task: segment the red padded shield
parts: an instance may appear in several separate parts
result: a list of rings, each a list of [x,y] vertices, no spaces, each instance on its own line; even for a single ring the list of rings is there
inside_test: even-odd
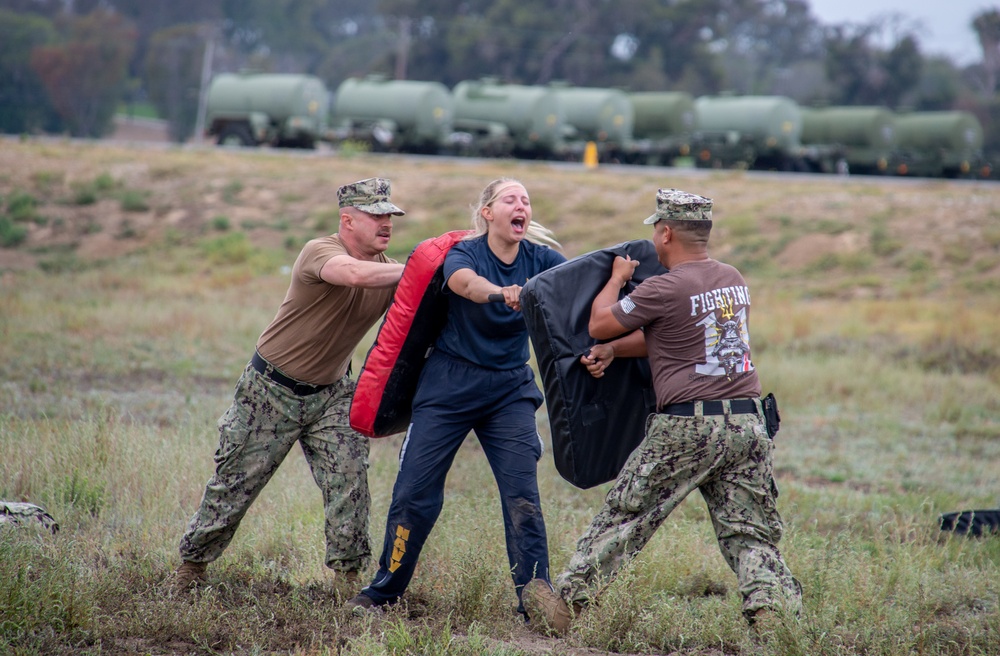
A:
[[[350,411],[350,423],[353,429],[370,438],[383,437],[405,431],[410,421],[412,401],[420,374],[431,349],[446,321],[448,300],[443,289],[443,265],[445,257],[452,246],[470,234],[468,229],[448,232],[418,244],[407,259],[401,279],[359,375]]]

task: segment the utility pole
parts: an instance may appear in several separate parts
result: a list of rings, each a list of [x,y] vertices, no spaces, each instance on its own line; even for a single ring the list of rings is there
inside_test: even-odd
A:
[[[411,41],[411,18],[402,16],[399,20],[399,36],[394,78],[398,80],[405,80],[407,77],[408,57],[408,53]]]
[[[204,48],[199,91],[198,108],[193,140],[200,140],[204,137],[207,102],[207,93],[211,78],[217,29],[213,26],[207,26],[204,31],[206,35],[206,42]]]

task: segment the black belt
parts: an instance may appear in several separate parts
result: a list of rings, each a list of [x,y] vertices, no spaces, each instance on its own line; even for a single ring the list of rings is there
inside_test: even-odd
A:
[[[702,415],[721,415],[725,414],[724,400],[710,400],[708,401],[697,401],[669,404],[659,409],[657,413],[681,416],[696,416],[696,404],[702,404]],[[757,402],[752,399],[733,399],[728,402],[731,414],[758,414]]]
[[[331,386],[329,385],[313,385],[301,382],[286,376],[281,373],[255,351],[251,360],[251,366],[258,372],[273,381],[287,388],[297,395],[302,396],[310,395],[321,391]]]

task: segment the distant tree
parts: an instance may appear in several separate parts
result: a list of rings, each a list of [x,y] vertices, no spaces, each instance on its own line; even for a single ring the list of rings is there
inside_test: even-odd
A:
[[[543,84],[557,80],[583,86],[613,86],[636,90],[684,90],[698,96],[728,90],[744,93],[789,95],[801,102],[823,101],[840,104],[942,106],[955,99],[948,68],[936,64],[926,70],[911,18],[883,18],[871,23],[823,28],[810,13],[810,0],[355,0],[0,0],[0,5],[50,17],[63,10],[79,14],[94,7],[124,15],[136,23],[138,35],[129,66],[132,88],[147,92],[157,85],[158,104],[172,103],[168,112],[186,112],[180,60],[169,74],[162,66],[167,29],[183,24],[208,23],[215,28],[213,72],[245,69],[318,74],[333,90],[344,78],[374,73],[417,80],[439,81],[449,86],[466,79],[492,75],[514,83]],[[973,24],[990,61],[955,72],[973,79],[983,93],[992,94],[1000,79],[1000,11],[992,9],[977,16]],[[177,119],[175,139],[186,135],[183,118]],[[968,83],[959,81],[958,98],[967,92]],[[4,51],[7,30],[0,32],[0,51]],[[154,40],[160,53],[150,58]]]
[[[59,14],[64,12],[66,7],[64,0],[1,0],[2,9],[10,12],[24,14],[40,15],[51,19]]]
[[[911,35],[906,35],[897,42],[890,50],[879,57],[879,61],[886,74],[885,82],[882,87],[881,94],[884,103],[890,106],[899,106],[910,91],[916,88],[921,79],[924,61],[919,49],[917,40]]]
[[[52,43],[56,36],[54,28],[50,21],[39,15],[25,13],[19,14],[0,9],[0,34],[5,35],[0,41],[0,132],[15,133],[32,133],[42,131],[57,131],[60,127],[58,116],[49,101],[42,82],[30,65],[31,53],[34,48]]]
[[[390,27],[404,17],[410,27],[406,77],[440,81],[450,86],[464,79],[493,76],[515,83],[541,84],[560,79],[580,86],[665,85],[684,79],[692,88],[717,88],[721,73],[708,46],[712,24],[719,6],[760,0],[708,0],[696,3],[665,3],[660,0],[619,0],[615,2],[582,0],[379,0],[378,9]],[[373,61],[383,72],[394,73],[397,54],[389,52],[389,61]]]
[[[222,20],[224,16],[224,8],[225,0],[104,0],[104,4],[112,5],[115,11],[130,19],[135,24],[140,36],[149,35],[175,25],[190,23],[198,23]]]
[[[995,171],[1000,169],[1000,96],[996,96],[980,103],[975,107],[964,108],[976,113],[982,124],[984,133],[984,143],[983,150],[986,157],[991,163]]]
[[[490,69],[485,74],[495,74],[507,79],[528,84],[545,84],[555,79],[568,79],[575,82],[585,78],[595,70],[595,59],[606,58],[606,46],[610,46],[610,39],[599,39],[592,28],[599,17],[592,3],[585,0],[550,0],[542,4],[520,0],[498,0],[488,7],[475,27],[482,37],[470,44],[474,50],[465,54],[489,63]],[[544,13],[538,13],[545,4],[550,10]]]
[[[826,53],[826,74],[833,87],[833,104],[869,104],[870,100],[867,96],[867,89],[871,85],[873,57],[869,43],[868,29],[857,30],[844,26],[833,26],[825,39]]]
[[[655,48],[662,52],[665,77],[670,81],[669,88],[686,91],[695,95],[713,94],[727,88],[726,53],[728,47],[753,47],[742,37],[753,34],[751,23],[759,18],[769,0],[705,0],[698,2],[665,3],[657,0],[630,0],[619,7],[612,3],[606,4],[602,24],[612,25],[615,31],[633,35],[637,45],[631,64],[638,67]]]
[[[359,16],[372,16],[370,6],[366,14],[364,5],[354,0],[223,0],[223,31],[229,47],[260,58],[265,57],[279,64],[275,68],[280,72],[313,73],[336,43],[346,23]]]
[[[653,91],[669,89],[671,82],[665,72],[664,57],[661,49],[656,46],[647,50],[644,56],[638,61],[629,65],[620,78],[623,87],[631,91]]]
[[[143,79],[150,41],[155,33],[176,25],[195,23],[221,23],[224,17],[223,8],[224,0],[101,0],[105,4],[113,6],[115,11],[130,19],[137,29],[136,47],[129,65],[130,75],[136,78]]]
[[[925,60],[920,81],[914,91],[913,101],[908,102],[914,109],[931,111],[952,109],[962,92],[962,76],[950,60],[940,57],[933,57]]]
[[[701,2],[665,3],[659,0],[623,0],[619,3],[612,2],[600,3],[601,13],[594,22],[596,28],[591,41],[600,44],[600,48],[590,48],[591,52],[602,57],[601,61],[592,61],[588,70],[590,82],[574,81],[593,86],[610,86],[618,84],[617,80],[633,80],[633,76],[644,70],[644,76],[635,78],[631,86],[637,90],[658,90],[671,89],[699,95],[717,92],[724,86],[725,72],[719,55],[718,40],[725,30],[721,26],[743,12],[745,3],[758,3],[763,0],[705,0]],[[641,83],[642,77],[649,80],[649,60],[661,62],[662,85],[651,89]],[[629,46],[627,59],[618,59],[619,64],[602,66],[602,62],[615,61],[608,57],[616,40],[621,44],[623,36]],[[588,48],[588,44],[580,43],[579,48]]]
[[[923,61],[916,38],[910,34],[905,34],[887,51],[874,43],[884,27],[877,23],[863,25],[841,25],[830,28],[825,41],[826,49],[826,72],[833,89],[832,101],[836,104],[857,105],[881,105],[894,108],[916,87],[920,80]]]
[[[826,77],[823,60],[808,58],[783,67],[777,71],[767,87],[770,94],[785,96],[791,98],[801,105],[821,105],[828,104],[832,96],[831,86]]]
[[[192,135],[197,118],[202,65],[208,33],[205,25],[193,24],[181,24],[153,33],[148,47],[145,68],[146,89],[159,115],[168,121],[169,138],[177,142],[184,142]]]
[[[749,0],[745,2],[734,2],[730,8],[718,16],[713,27],[712,49],[720,54],[721,64],[726,73],[724,82],[725,88],[749,94],[771,94],[787,75],[790,69],[810,61],[822,62],[822,28],[810,14],[808,4],[802,0]]]
[[[462,80],[490,76],[521,84],[544,84],[557,79],[581,86],[614,86],[640,90],[677,89],[699,94],[716,92],[734,82],[747,82],[747,91],[763,89],[787,74],[774,70],[809,58],[821,60],[821,29],[809,14],[807,0],[700,0],[696,2],[666,2],[660,0],[377,0],[374,17],[367,23],[351,21],[352,33],[333,40],[322,70],[349,69],[354,75],[374,72],[420,80],[435,80],[451,86]]]
[[[131,24],[120,15],[104,9],[99,9],[83,17],[66,16],[59,20],[63,39],[61,44],[36,48],[31,57],[31,66],[41,79],[51,102],[74,136],[99,137],[111,131],[113,115],[125,89],[127,63],[135,45],[135,31]]]
[[[983,92],[989,96],[997,90],[998,78],[1000,78],[1000,10],[992,9],[976,15],[971,25],[977,34],[983,51],[983,68],[985,75]]]
[[[363,77],[368,74],[378,73],[390,76],[393,72],[393,56],[396,50],[391,40],[393,34],[386,29],[345,33],[332,41],[330,47],[316,66],[315,74],[324,80],[334,89],[344,80],[350,77]],[[412,72],[407,77],[423,80],[436,80],[440,77],[422,77],[426,74],[421,71],[416,78]]]

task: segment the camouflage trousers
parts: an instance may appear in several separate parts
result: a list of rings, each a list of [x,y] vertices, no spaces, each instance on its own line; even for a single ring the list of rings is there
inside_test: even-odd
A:
[[[656,530],[689,493],[699,489],[707,505],[723,557],[736,574],[743,599],[743,612],[748,615],[762,608],[783,608],[796,613],[801,609],[801,591],[776,546],[782,536],[782,523],[776,508],[777,491],[772,478],[772,444],[760,414],[743,414],[685,417],[653,413],[647,420],[645,439],[629,457],[600,510],[577,545],[565,572],[554,581],[555,589],[570,603],[586,604],[593,601],[598,586],[608,581],[646,545]]]
[[[219,420],[220,441],[215,456],[216,471],[207,483],[201,503],[180,543],[180,554],[183,560],[208,563],[220,557],[231,541],[243,517],[296,442],[300,444],[314,480],[322,492],[325,512],[326,565],[334,570],[351,571],[367,567],[371,557],[369,529],[370,499],[368,484],[369,440],[350,428],[349,411],[356,383],[345,376],[328,388],[314,394],[301,396],[261,375],[248,365],[237,385],[233,403]]]

